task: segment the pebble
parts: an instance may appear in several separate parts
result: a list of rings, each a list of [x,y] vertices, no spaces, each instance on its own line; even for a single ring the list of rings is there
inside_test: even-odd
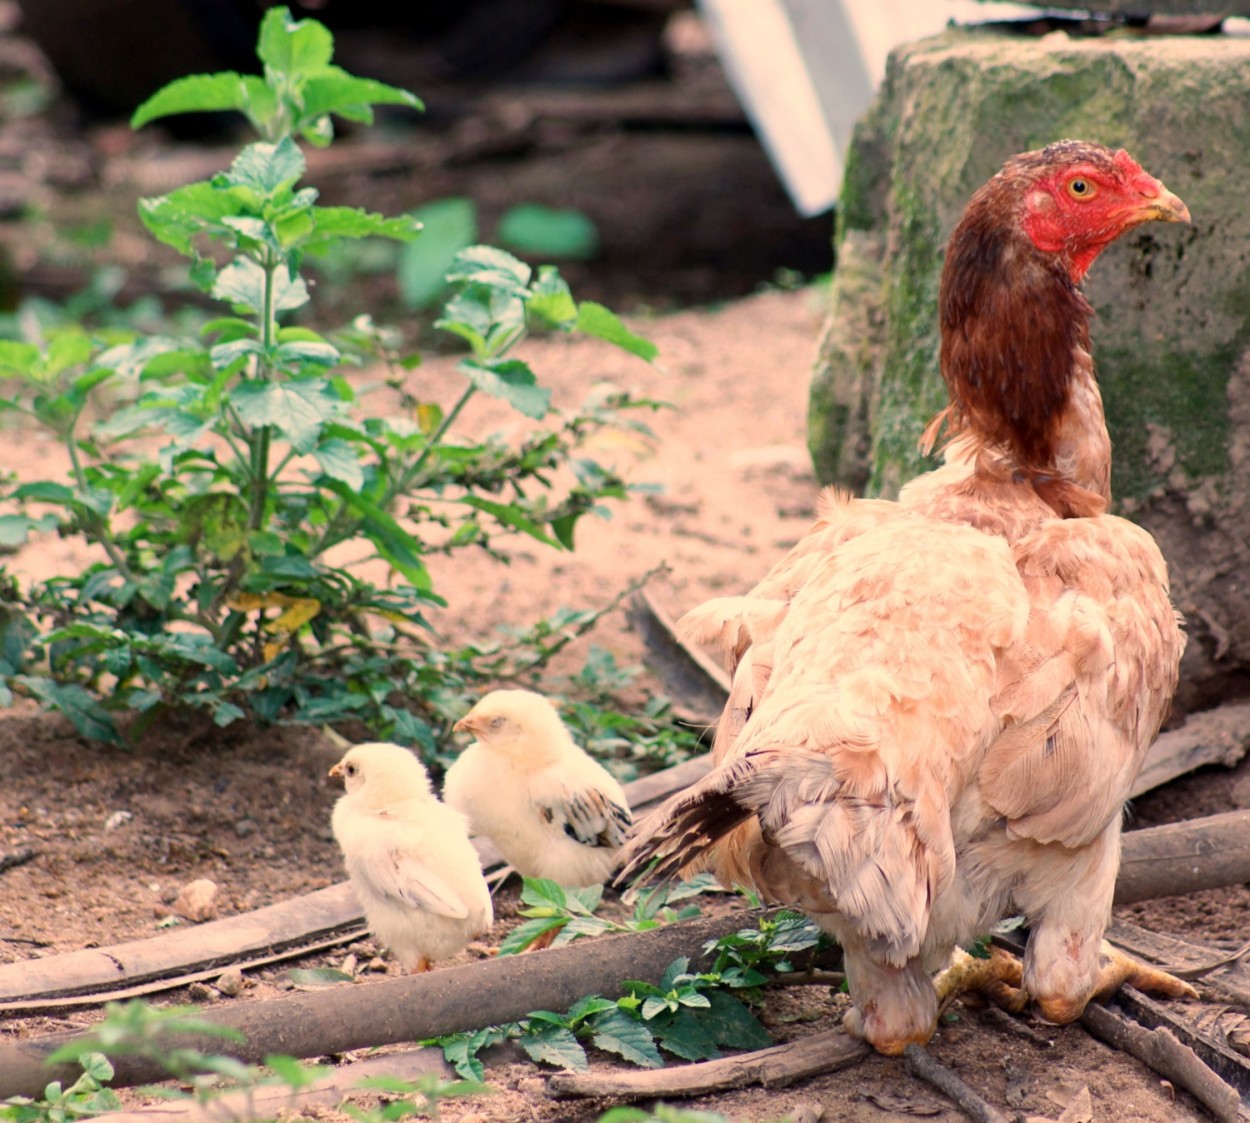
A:
[[[237,968],[228,968],[216,981],[216,989],[222,994],[228,997],[236,997],[244,989],[245,981],[241,971]]]
[[[366,970],[373,972],[386,973],[388,969],[386,961],[381,957],[375,957],[370,960],[366,966]]]
[[[517,1091],[527,1095],[545,1096],[547,1089],[547,1083],[545,1079],[541,1077],[527,1077],[518,1080],[516,1087]]]
[[[189,996],[193,1002],[207,1002],[212,1000],[216,995],[214,989],[203,983],[197,982],[191,984],[188,989]]]
[[[257,829],[257,824],[252,820],[248,818],[244,818],[235,822],[233,828],[236,834],[240,838],[244,838],[254,833]]]
[[[126,810],[119,810],[111,813],[105,821],[104,826],[104,831],[112,831],[129,822],[133,819],[133,813]]]
[[[178,894],[172,906],[174,912],[188,920],[198,923],[212,919],[216,916],[217,910],[216,900],[218,888],[214,882],[208,879],[197,879],[184,886]]]
[[[357,973],[359,960],[355,954],[348,954],[343,960],[340,966],[340,970],[349,975],[355,976]]]

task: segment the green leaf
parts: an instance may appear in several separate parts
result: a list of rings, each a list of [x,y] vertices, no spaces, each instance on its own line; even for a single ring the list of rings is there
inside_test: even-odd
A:
[[[13,372],[23,375],[29,375],[40,361],[41,355],[38,347],[33,344],[7,340],[0,340],[0,370]]]
[[[305,160],[297,145],[287,136],[275,144],[259,142],[246,146],[235,159],[229,172],[229,182],[252,187],[262,194],[269,195],[298,181],[305,172]]]
[[[615,314],[601,304],[587,301],[578,305],[578,315],[575,324],[576,329],[611,343],[648,361],[652,361],[658,356],[658,348],[648,340],[631,332]]]
[[[473,243],[477,236],[476,207],[470,198],[455,197],[433,201],[411,212],[411,217],[422,225],[422,236],[402,250],[399,257],[397,276],[403,301],[410,308],[423,308],[433,304],[447,287],[447,275],[458,253]]]
[[[566,910],[567,900],[565,889],[552,879],[538,878],[524,878],[521,895],[521,903],[532,908],[550,908],[558,913]]]
[[[112,718],[86,689],[74,683],[61,684],[47,678],[32,676],[17,676],[15,680],[46,705],[64,715],[79,733],[88,739],[120,746],[124,743]]]
[[[297,451],[310,452],[315,447],[324,426],[342,412],[342,403],[322,378],[296,381],[270,382],[249,381],[234,387],[230,400],[244,424],[256,428],[270,426],[281,432]]]
[[[303,91],[303,108],[306,115],[311,118],[333,113],[350,119],[370,123],[373,118],[368,106],[381,104],[400,105],[420,111],[425,107],[419,98],[407,91],[372,79],[357,77],[335,66],[327,66],[306,82]]]
[[[293,1056],[278,1054],[265,1055],[264,1062],[284,1084],[293,1089],[300,1089],[310,1086],[320,1079],[332,1073],[332,1067],[327,1065],[305,1065]]]
[[[473,283],[499,289],[517,296],[527,295],[532,271],[528,265],[504,251],[492,246],[479,245],[469,247],[456,254],[446,276],[449,283]]]
[[[658,1068],[663,1066],[663,1060],[654,1043],[650,1029],[618,1009],[600,1016],[595,1022],[595,1031],[592,1037],[593,1044],[599,1048],[616,1054],[636,1065],[646,1068]]]
[[[341,482],[354,491],[359,491],[364,485],[365,476],[355,447],[349,442],[336,438],[331,438],[322,442],[313,451],[313,455],[323,473],[330,478]]]
[[[560,542],[546,533],[542,526],[535,522],[519,508],[513,505],[499,503],[473,495],[462,496],[461,502],[468,506],[489,514],[502,524],[520,530],[534,539],[557,549],[565,548]]]
[[[266,271],[259,264],[246,257],[238,257],[218,273],[212,292],[215,298],[242,306],[254,313],[260,314],[265,307]],[[273,273],[273,306],[275,312],[289,311],[302,306],[309,298],[305,282],[297,276],[291,277],[286,269],[280,267]]]
[[[590,1067],[584,1049],[570,1030],[560,1026],[543,1024],[522,1034],[518,1042],[533,1061],[582,1072]]]
[[[309,19],[294,21],[285,6],[268,9],[262,21],[256,50],[259,57],[265,65],[280,73],[295,77],[313,74],[327,66],[333,56],[333,37],[327,28],[316,20]]]
[[[557,209],[538,204],[528,203],[512,206],[501,218],[496,234],[499,240],[518,252],[533,257],[544,257],[568,260],[590,260],[599,251],[599,234],[594,222],[583,213],[573,209]]]
[[[714,1059],[721,1055],[714,1035],[708,1032],[697,1016],[684,1008],[675,1012],[671,1019],[656,1029],[660,1047],[684,1060],[695,1061]]]
[[[209,75],[195,75],[175,80],[153,94],[134,111],[130,121],[131,128],[137,129],[157,118],[181,113],[232,110],[243,111],[247,104],[247,94],[242,77],[238,73],[225,72]]]
[[[326,486],[341,498],[362,520],[362,528],[382,556],[418,590],[434,603],[443,604],[444,600],[433,593],[430,575],[420,556],[421,544],[399,525],[392,516],[338,480],[326,480]]]
[[[710,1007],[705,1011],[698,1014],[699,1023],[715,1040],[719,1045],[730,1048],[751,1050],[765,1048],[772,1044],[769,1034],[746,1005],[731,994],[720,990],[707,991]]]
[[[500,944],[498,952],[499,956],[518,954],[530,947],[534,942],[550,931],[558,931],[568,923],[564,917],[541,917],[525,921],[511,930]]]
[[[526,305],[527,316],[544,324],[557,327],[570,325],[577,319],[578,307],[567,284],[553,266],[543,266],[539,268],[538,278],[531,289]]]
[[[464,359],[455,368],[465,374],[477,388],[493,397],[506,401],[525,416],[538,420],[544,418],[549,410],[551,390],[537,385],[535,376],[527,364],[520,360],[510,359],[498,359],[482,361],[475,359]]]
[[[346,982],[353,982],[355,977],[345,972],[333,968],[324,967],[311,969],[293,968],[288,972],[291,982],[296,990],[316,990]]]
[[[313,207],[311,213],[314,223],[314,233],[305,239],[305,245],[312,250],[345,238],[383,237],[410,243],[422,233],[421,224],[412,215],[390,218],[358,208],[338,206],[336,207]]]

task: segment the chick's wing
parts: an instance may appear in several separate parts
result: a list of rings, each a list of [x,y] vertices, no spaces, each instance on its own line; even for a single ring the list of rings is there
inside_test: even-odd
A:
[[[535,778],[531,793],[532,801],[543,819],[579,843],[593,847],[616,848],[622,845],[632,823],[630,810],[612,794],[592,782],[580,783],[575,778],[570,782],[552,771]]]
[[[397,837],[395,832],[379,832],[380,836],[374,842],[367,860],[354,863],[352,873],[367,889],[380,897],[393,898],[415,908],[454,919],[465,919],[470,914],[463,895],[452,880],[412,844]]]

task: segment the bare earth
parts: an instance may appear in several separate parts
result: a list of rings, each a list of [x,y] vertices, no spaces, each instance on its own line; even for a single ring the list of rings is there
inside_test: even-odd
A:
[[[583,520],[572,555],[520,544],[506,569],[484,557],[435,570],[435,585],[452,606],[434,622],[448,638],[489,637],[501,624],[525,624],[560,606],[596,607],[653,567],[667,567],[648,587],[675,615],[714,594],[744,590],[805,530],[819,495],[804,446],[807,383],[825,309],[822,290],[770,291],[661,316],[644,309],[719,297],[712,245],[796,235],[770,174],[748,137],[614,134],[542,142],[506,166],[478,164],[485,194],[535,197],[596,212],[623,280],[611,291],[575,290],[637,312],[630,323],[661,347],[654,368],[594,341],[534,340],[526,355],[561,407],[569,408],[604,380],[672,404],[650,419],[655,438],[601,437],[597,453],[614,459],[634,483],[654,486],[613,507],[610,518]],[[0,857],[33,848],[34,860],[0,872],[0,963],[156,935],[180,886],[201,877],[218,883],[220,914],[236,914],[329,885],[343,876],[328,820],[337,791],[324,775],[339,752],[316,731],[296,728],[214,730],[192,723],[154,729],[128,752],[86,744],[62,720],[22,703],[0,718]],[[1081,1027],[1032,1026],[1049,1045],[1025,1038],[982,1011],[959,1008],[934,1039],[931,1052],[989,1100],[1025,1118],[1057,1119],[1083,1087],[1091,1094],[1092,1116],[1075,1107],[1062,1118],[1124,1123],[1205,1119],[1201,1108],[1138,1063],[1092,1039]],[[895,1061],[874,1057],[847,1071],[779,1091],[746,1090],[690,1102],[743,1123],[776,1119],[804,1104],[822,1105],[825,1120],[961,1119],[961,1113]],[[556,1102],[545,1097],[538,1067],[506,1060],[487,1071],[498,1095],[448,1104],[443,1117],[477,1121],[595,1120],[609,1104]],[[1123,915],[1147,927],[1197,939],[1244,938],[1250,891],[1243,887],[1134,906]],[[1250,765],[1234,770],[1208,770],[1139,801],[1133,821],[1141,826],[1250,806]],[[815,986],[770,995],[764,1014],[778,1041],[832,1026],[846,1000]],[[58,478],[60,450],[27,429],[5,431],[5,467],[24,478]],[[101,183],[130,185],[161,170],[154,141],[110,180],[97,170],[61,193],[84,213],[104,204]],[[643,661],[642,643],[618,611],[553,670],[574,670],[592,642],[610,649],[622,666]],[[20,577],[81,567],[91,556],[73,541],[37,541],[9,562]],[[662,256],[699,221],[704,265],[673,257],[667,268],[680,282],[659,295],[642,263]],[[0,1019],[5,1038],[88,1026],[99,1012]],[[411,376],[423,397],[446,401],[457,387],[451,359],[436,359]],[[708,198],[695,215],[673,209],[674,177],[694,159]],[[463,418],[464,431],[518,430],[517,415],[481,402]],[[63,117],[24,128],[0,154],[27,142],[68,143],[76,134]],[[398,205],[465,188],[441,166],[420,169],[426,180]],[[256,971],[243,998],[273,996],[290,987],[288,965]],[[500,895],[492,944],[515,922],[515,888]],[[112,145],[124,166],[131,143],[106,130],[93,135],[93,160]],[[48,258],[9,233],[17,264],[38,271]],[[367,943],[303,963],[340,965],[349,952],[366,965],[378,950]],[[638,697],[665,689],[650,673],[639,680]],[[774,267],[760,255],[755,283],[767,281]],[[359,177],[337,184],[341,195],[355,198]],[[198,998],[210,1004],[233,1001],[208,988]],[[377,193],[395,192],[394,178],[378,177]],[[828,229],[805,227],[805,237],[827,238]],[[186,990],[161,1000],[189,1002]],[[395,205],[357,198],[385,211]]]

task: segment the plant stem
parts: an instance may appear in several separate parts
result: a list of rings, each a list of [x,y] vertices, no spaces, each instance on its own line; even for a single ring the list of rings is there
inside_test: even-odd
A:
[[[96,513],[85,501],[82,507],[87,516],[92,528],[92,532],[114,566],[126,581],[132,584],[137,584],[137,580],[126,560],[124,554],[113,539],[107,521]],[[66,444],[78,490],[85,495],[90,490],[80,458],[74,431],[80,413],[76,413],[68,426]]]

